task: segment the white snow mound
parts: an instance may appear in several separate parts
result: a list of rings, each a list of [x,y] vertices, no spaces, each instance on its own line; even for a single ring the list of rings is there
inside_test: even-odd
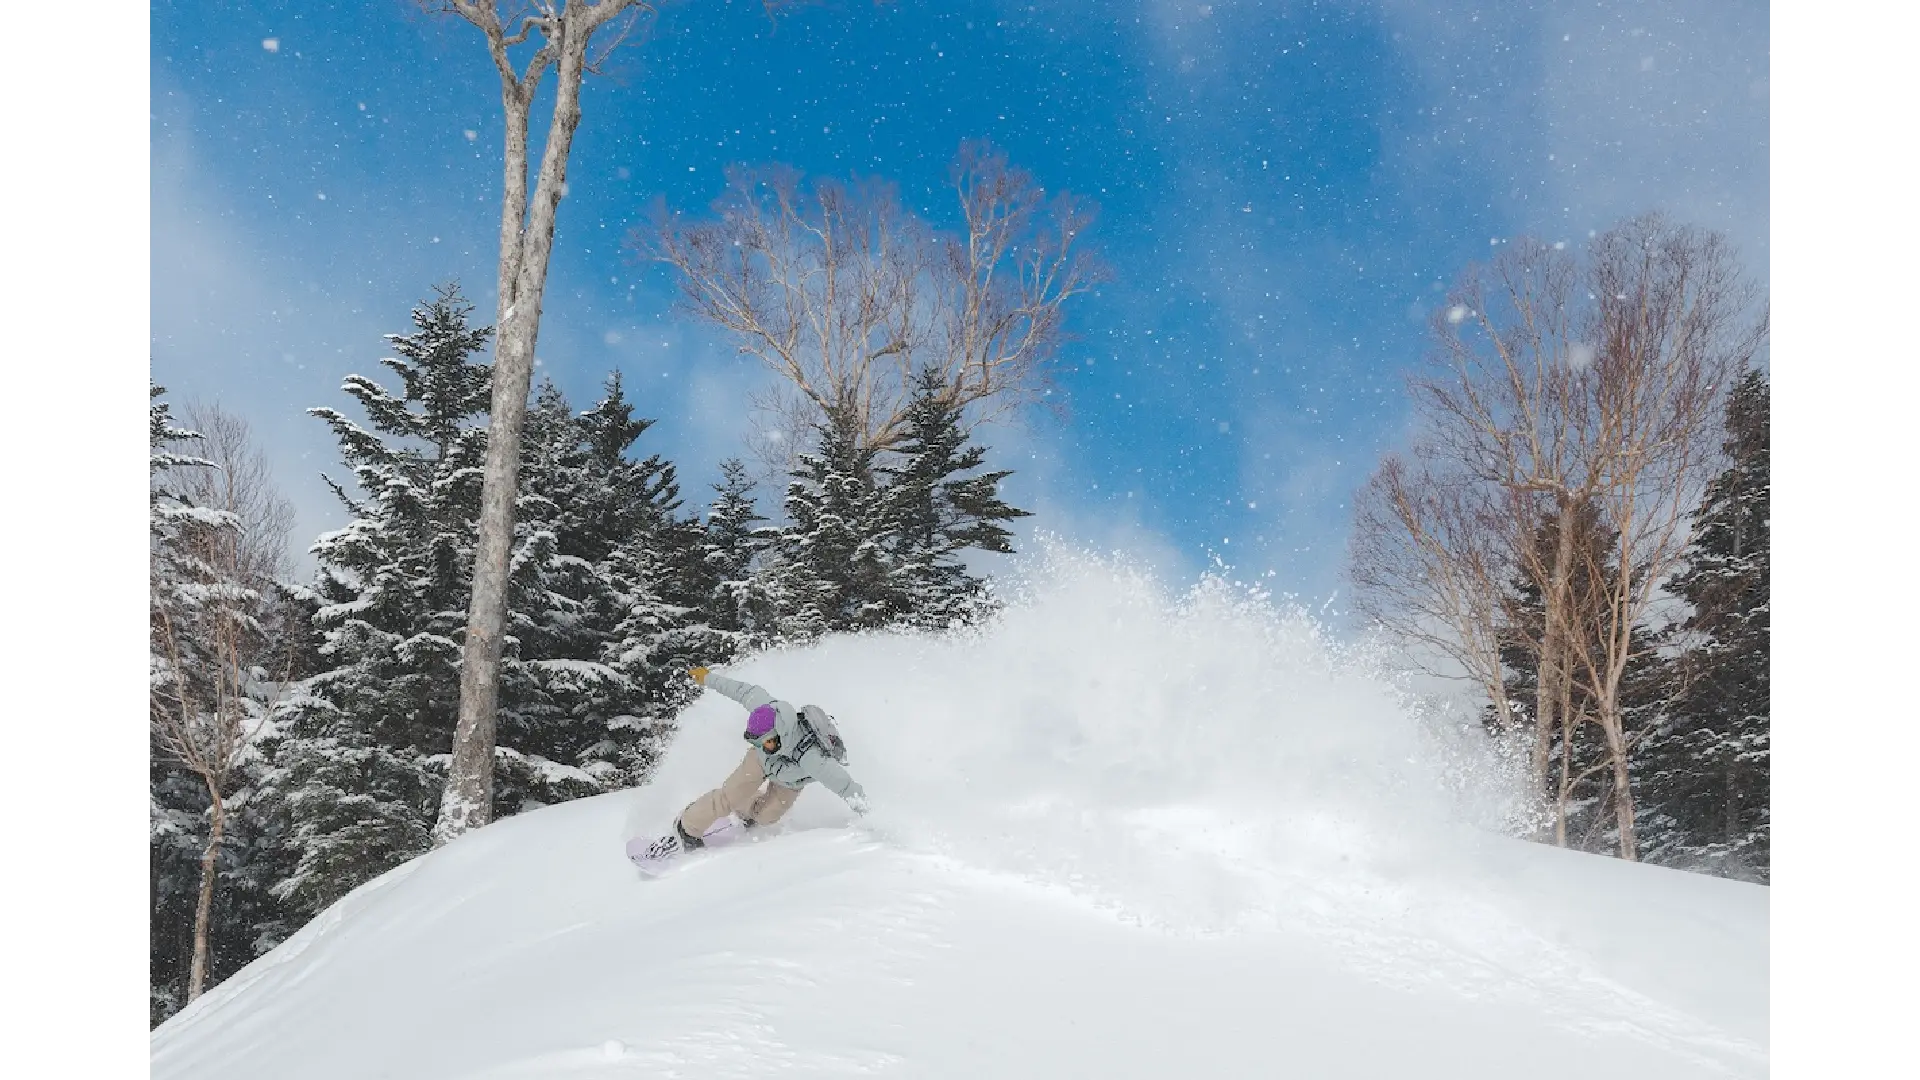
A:
[[[1127,565],[1048,549],[1002,615],[983,631],[942,640],[900,634],[836,639],[730,669],[797,703],[816,701],[835,713],[876,811],[857,823],[828,791],[808,789],[778,833],[690,860],[658,881],[641,881],[621,853],[627,837],[662,832],[682,804],[723,777],[741,755],[739,707],[710,693],[683,716],[683,731],[651,785],[498,821],[363,887],[153,1032],[153,1077],[399,1078],[1300,1076],[1305,1077],[1758,1077],[1767,1074],[1767,889],[1525,844],[1488,832],[1517,807],[1503,764],[1400,698],[1360,655],[1331,646],[1310,618],[1214,580],[1178,597]]]

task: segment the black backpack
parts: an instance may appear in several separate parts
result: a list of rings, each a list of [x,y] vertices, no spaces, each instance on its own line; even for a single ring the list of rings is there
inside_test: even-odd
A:
[[[819,706],[810,704],[799,709],[798,716],[804,733],[796,758],[811,746],[816,745],[826,754],[842,765],[847,763],[848,757],[845,743],[832,716]]]

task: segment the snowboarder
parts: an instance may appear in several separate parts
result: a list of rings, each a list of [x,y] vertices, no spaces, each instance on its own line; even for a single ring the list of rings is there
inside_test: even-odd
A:
[[[748,830],[775,824],[791,807],[804,786],[817,780],[840,796],[855,813],[864,815],[868,808],[863,789],[840,764],[837,732],[825,733],[801,714],[816,714],[813,706],[801,711],[757,685],[711,673],[703,666],[688,672],[696,683],[724,694],[750,710],[743,738],[750,744],[739,766],[716,788],[694,799],[676,819],[673,832],[648,846],[643,853],[630,851],[638,862],[656,862],[706,845],[702,837],[719,830],[714,826],[730,813]]]

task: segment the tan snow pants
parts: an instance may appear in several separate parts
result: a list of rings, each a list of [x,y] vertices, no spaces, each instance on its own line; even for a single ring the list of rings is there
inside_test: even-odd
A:
[[[682,812],[679,823],[691,835],[699,837],[720,818],[731,812],[745,821],[749,820],[760,826],[771,825],[784,816],[799,794],[799,790],[766,781],[755,752],[750,747],[739,766],[718,787],[696,798]]]

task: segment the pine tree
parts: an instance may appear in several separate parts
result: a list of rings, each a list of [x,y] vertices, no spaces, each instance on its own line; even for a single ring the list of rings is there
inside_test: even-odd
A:
[[[784,503],[790,523],[779,531],[770,583],[782,611],[780,637],[790,640],[807,640],[824,633],[875,629],[894,623],[909,610],[907,597],[894,573],[895,528],[876,474],[876,449],[861,445],[853,411],[843,408],[830,413],[819,426],[815,451],[799,454]]]
[[[592,511],[575,506],[588,482],[582,475],[579,433],[570,407],[550,380],[536,388],[523,424],[520,485],[509,574],[506,634],[500,664],[495,741],[494,818],[597,791],[598,781],[572,763],[584,731],[605,726],[599,707],[621,696],[620,675],[600,662],[596,648],[604,629],[592,618],[602,604],[605,587],[596,562],[573,552],[580,547],[579,517]]]
[[[503,777],[496,787],[497,801],[520,781],[522,806],[497,805],[497,814],[639,781],[649,772],[674,715],[690,696],[681,677],[690,611],[674,599],[689,562],[690,523],[680,519],[676,469],[657,455],[635,460],[627,452],[654,422],[635,418],[618,374],[609,379],[603,399],[576,418],[553,386],[543,386],[528,419],[519,544],[511,606],[518,647],[503,665],[501,753],[523,775]]]
[[[628,453],[655,421],[634,417],[634,406],[626,400],[618,374],[608,380],[606,395],[579,419],[588,456],[587,476],[607,480],[606,509],[599,514],[599,542],[606,547],[605,575],[614,586],[620,617],[602,651],[632,681],[636,695],[634,711],[647,734],[630,763],[635,783],[649,772],[676,715],[697,693],[684,677],[686,668],[699,661],[708,633],[699,614],[704,599],[697,579],[702,531],[698,519],[683,513],[676,467],[658,455],[635,458]]]
[[[1003,524],[1030,514],[1000,500],[999,486],[1011,469],[967,475],[983,465],[987,448],[969,444],[960,408],[945,380],[929,369],[916,380],[904,437],[896,448],[896,463],[886,469],[885,515],[892,535],[895,588],[906,595],[903,622],[942,629],[976,615],[984,598],[985,579],[969,574],[961,557],[968,549],[1011,554],[1011,533]]]
[[[1678,687],[1676,702],[1647,748],[1648,798],[1659,818],[1648,842],[1648,860],[1762,881],[1769,880],[1770,830],[1769,550],[1770,546],[1769,386],[1759,371],[1749,370],[1732,386],[1725,414],[1727,467],[1710,485],[1694,518],[1687,564],[1670,588],[1693,609],[1674,637],[1682,649],[1669,676]]]
[[[309,912],[318,910],[361,882],[428,849],[455,722],[489,395],[488,368],[474,362],[488,331],[469,327],[470,307],[450,288],[414,312],[414,333],[390,337],[396,356],[384,362],[403,380],[398,395],[356,375],[345,384],[371,421],[365,429],[330,408],[313,410],[333,427],[358,492],[335,485],[353,520],[315,545],[321,577],[313,590],[323,672],[308,680],[278,746],[279,794],[297,863],[278,889]],[[682,674],[698,631],[682,601],[697,525],[681,518],[675,467],[659,457],[634,458],[630,450],[653,422],[637,418],[616,375],[600,401],[578,416],[551,382],[538,387],[525,421],[495,739],[494,817],[640,782],[649,774],[689,690]]]
[[[709,507],[692,566],[693,590],[700,621],[709,630],[703,646],[712,663],[723,663],[770,643],[776,619],[774,598],[763,575],[763,561],[777,532],[762,527],[767,520],[758,513],[753,498],[754,484],[741,460],[731,459],[722,463],[722,481],[712,487],[716,495]]]
[[[311,593],[324,671],[309,679],[288,709],[288,722],[273,744],[276,800],[286,815],[285,834],[295,866],[275,892],[313,914],[361,883],[427,850],[454,721],[485,431],[479,422],[490,405],[490,369],[474,360],[491,331],[468,325],[472,307],[450,285],[412,312],[414,333],[388,336],[395,355],[381,361],[402,380],[399,395],[360,375],[349,376],[342,388],[360,404],[372,426],[362,427],[330,407],[310,410],[333,429],[358,494],[328,479],[351,518],[346,527],[321,537],[312,548],[320,569]]]
[[[969,573],[963,556],[970,550],[1011,553],[1011,534],[1004,524],[1028,514],[1002,501],[998,487],[1011,471],[980,472],[987,450],[969,443],[961,411],[944,382],[930,371],[917,378],[901,440],[886,452],[862,443],[852,410],[834,409],[819,424],[813,451],[798,455],[784,504],[789,523],[775,530],[763,580],[770,603],[778,612],[776,637],[801,640],[826,632],[870,630],[888,626],[951,627],[979,615],[989,606],[985,579]]]

